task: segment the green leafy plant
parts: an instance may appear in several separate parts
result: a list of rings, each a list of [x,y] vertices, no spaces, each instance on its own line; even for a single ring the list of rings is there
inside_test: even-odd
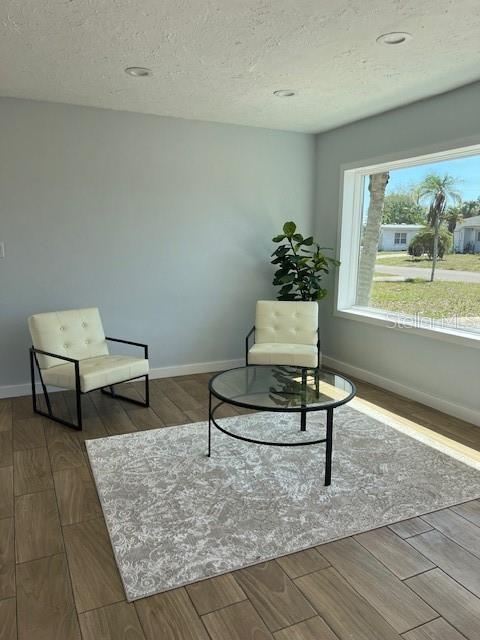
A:
[[[297,231],[296,223],[289,221],[283,225],[283,233],[274,237],[273,242],[279,245],[272,254],[271,263],[277,267],[274,277],[273,284],[280,287],[277,298],[281,300],[292,300],[315,301],[323,299],[327,294],[327,290],[321,286],[321,280],[333,268],[339,266],[340,262],[327,256],[322,251],[326,249],[319,246],[314,240],[313,236],[305,237]]]

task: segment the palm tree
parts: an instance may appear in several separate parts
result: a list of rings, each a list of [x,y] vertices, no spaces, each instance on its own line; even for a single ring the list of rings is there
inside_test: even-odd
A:
[[[463,218],[469,218],[475,216],[480,215],[480,195],[476,200],[466,201],[463,202],[460,207]]]
[[[457,224],[461,222],[463,219],[462,206],[460,205],[449,207],[445,214],[445,220],[447,224],[448,230],[451,233],[453,233]]]
[[[362,306],[368,306],[370,300],[381,224],[384,210],[385,192],[389,178],[389,172],[385,172],[370,175],[368,188],[370,193],[367,221],[364,230],[362,248],[359,264],[356,304]]]
[[[437,174],[428,174],[419,186],[420,190],[420,199],[429,201],[429,209],[427,215],[427,221],[429,225],[434,231],[434,237],[432,261],[432,268],[430,281],[433,283],[438,255],[439,232],[441,224],[444,219],[447,206],[451,203],[455,205],[459,203],[460,199],[460,194],[455,188],[458,182],[458,179],[447,174],[441,176]]]
[[[420,205],[421,198],[422,196],[421,192],[420,185],[412,185],[410,189],[410,196],[415,204]]]

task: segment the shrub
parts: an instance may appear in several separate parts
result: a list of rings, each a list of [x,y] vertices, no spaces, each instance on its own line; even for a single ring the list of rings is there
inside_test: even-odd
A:
[[[429,227],[425,227],[412,239],[408,247],[408,252],[411,256],[418,257],[426,253],[431,260],[433,257],[434,235],[434,230]],[[450,252],[452,247],[453,237],[451,233],[444,227],[441,227],[439,231],[438,248],[438,258],[443,259],[444,255]]]
[[[475,247],[474,243],[470,242],[467,242],[464,247],[464,249],[463,253],[466,254],[474,254],[475,252]]]

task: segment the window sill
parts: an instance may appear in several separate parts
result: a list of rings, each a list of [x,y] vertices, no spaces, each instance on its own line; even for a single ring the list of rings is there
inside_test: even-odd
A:
[[[352,307],[347,309],[338,309],[334,311],[334,316],[363,322],[402,332],[445,341],[469,347],[480,348],[480,332],[477,332],[450,327],[432,326],[418,326],[422,321],[426,324],[435,322],[427,318],[417,318],[400,314],[389,313],[362,307]]]

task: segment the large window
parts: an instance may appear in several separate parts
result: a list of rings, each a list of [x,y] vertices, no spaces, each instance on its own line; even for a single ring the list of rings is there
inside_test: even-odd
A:
[[[480,145],[382,164],[345,170],[341,226],[341,265],[339,273],[337,310],[363,320],[369,320],[403,328],[432,331],[480,341]]]

